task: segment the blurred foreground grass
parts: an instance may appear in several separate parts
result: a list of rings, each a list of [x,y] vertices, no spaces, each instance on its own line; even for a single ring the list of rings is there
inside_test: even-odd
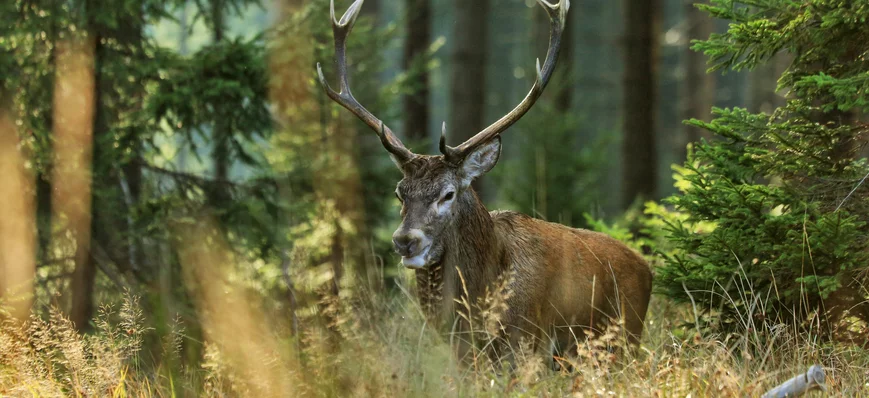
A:
[[[869,353],[861,349],[813,341],[811,337],[793,335],[787,327],[773,325],[741,338],[737,337],[723,341],[683,331],[678,325],[690,314],[659,299],[653,303],[640,352],[617,364],[590,343],[575,363],[573,372],[552,371],[542,356],[527,352],[519,352],[516,373],[495,372],[482,354],[472,366],[458,366],[452,358],[449,339],[428,328],[414,302],[405,296],[377,301],[366,311],[333,304],[337,322],[331,334],[319,327],[304,328],[297,342],[286,339],[262,325],[245,324],[255,315],[230,313],[211,319],[227,324],[206,326],[234,332],[225,337],[209,331],[201,365],[168,370],[170,359],[180,356],[178,340],[186,338],[181,327],[164,342],[160,361],[142,353],[142,340],[148,332],[135,297],[128,297],[118,312],[104,306],[94,334],[82,336],[55,310],[44,319],[32,318],[25,327],[6,321],[0,334],[0,396],[111,396],[158,397],[181,396],[512,396],[756,396],[816,363],[825,365],[831,396],[869,396]],[[236,302],[228,307],[239,312],[245,301],[229,293],[223,299]]]

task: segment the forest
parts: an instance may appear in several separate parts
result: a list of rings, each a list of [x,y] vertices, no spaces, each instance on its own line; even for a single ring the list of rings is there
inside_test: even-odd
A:
[[[825,374],[809,395],[869,396],[869,92],[869,0],[2,0],[0,4],[0,362],[0,397],[147,397],[446,396],[759,396],[816,364]],[[637,345],[631,341],[629,320],[613,315],[602,328],[575,328],[570,350],[552,352],[549,340],[509,339],[511,304],[539,286],[522,282],[516,270],[483,277],[483,261],[468,255],[452,285],[435,283],[437,267],[417,268],[410,259],[414,244],[400,235],[416,212],[408,187],[414,176],[441,172],[409,168],[414,158],[458,168],[456,184],[430,211],[471,198],[489,210],[515,210],[529,226],[541,220],[605,234],[649,264],[651,298]],[[515,233],[503,238],[522,251],[539,244],[548,259],[567,249],[552,236]],[[572,271],[551,281],[593,280],[576,295],[595,298],[598,277]],[[484,237],[468,234],[451,237],[455,245],[490,244]],[[456,295],[434,303],[425,298],[446,285]],[[576,246],[582,261],[591,262],[596,251]],[[432,315],[438,305],[449,309],[449,319]],[[419,182],[419,190],[442,188]]]

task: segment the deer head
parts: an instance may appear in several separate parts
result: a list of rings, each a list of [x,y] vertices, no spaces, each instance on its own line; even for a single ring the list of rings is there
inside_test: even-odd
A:
[[[383,145],[404,175],[395,192],[402,204],[402,223],[392,236],[396,252],[402,256],[402,264],[410,268],[422,268],[440,261],[445,249],[446,236],[455,233],[457,215],[484,209],[470,186],[473,180],[491,170],[498,161],[501,148],[500,134],[516,122],[531,108],[542,93],[553,73],[560,48],[561,39],[570,0],[561,0],[555,5],[543,0],[537,0],[550,16],[550,35],[548,51],[542,68],[538,58],[536,66],[537,78],[530,91],[520,104],[507,114],[460,145],[453,147],[446,145],[446,125],[444,124],[439,146],[442,155],[434,156],[413,154],[386,125],[367,110],[353,97],[349,85],[346,58],[346,39],[352,29],[364,0],[356,0],[339,20],[335,17],[334,0],[330,6],[335,46],[335,59],[340,91],[336,93],[326,81],[319,63],[317,69],[319,80],[330,98],[352,112],[377,133]]]

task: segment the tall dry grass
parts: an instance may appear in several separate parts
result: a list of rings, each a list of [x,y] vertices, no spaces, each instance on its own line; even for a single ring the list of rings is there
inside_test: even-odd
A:
[[[186,396],[658,396],[756,396],[818,362],[826,368],[829,392],[835,396],[869,396],[869,353],[858,348],[826,343],[782,325],[762,324],[757,332],[723,338],[704,336],[679,326],[691,317],[691,311],[659,299],[653,300],[642,345],[636,353],[622,351],[618,358],[603,347],[621,344],[617,327],[581,344],[577,354],[563,358],[561,370],[551,370],[550,358],[525,346],[514,348],[515,371],[504,371],[505,364],[490,361],[491,357],[476,347],[476,363],[459,365],[454,357],[451,337],[431,328],[410,296],[373,299],[363,307],[349,299],[331,304],[338,320],[339,345],[321,327],[302,327],[298,341],[282,339],[257,312],[243,314],[250,300],[227,305],[223,314],[207,316],[208,341],[202,363],[173,378],[160,370],[160,363],[149,363],[140,353],[142,337],[147,331],[135,300],[129,297],[117,314],[107,307],[101,311],[95,334],[82,336],[55,310],[44,319],[34,317],[26,326],[10,322],[0,327],[0,396],[177,396],[179,391]],[[475,330],[478,339],[497,339],[484,329]],[[242,298],[230,291],[219,302]]]

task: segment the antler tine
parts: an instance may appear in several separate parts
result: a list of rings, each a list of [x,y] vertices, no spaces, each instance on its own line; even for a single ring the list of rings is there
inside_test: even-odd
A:
[[[338,21],[335,16],[334,0],[330,0],[330,18],[332,23],[335,47],[335,60],[339,82],[340,92],[336,92],[327,82],[323,73],[320,63],[317,63],[318,80],[330,98],[350,111],[375,131],[384,146],[396,159],[400,163],[404,163],[415,156],[381,120],[377,118],[360,104],[353,96],[350,89],[346,58],[346,41],[355,23],[364,0],[357,0],[351,5]]]
[[[561,40],[566,22],[568,9],[570,5],[569,0],[561,0],[556,4],[551,4],[545,0],[536,0],[546,11],[550,18],[550,33],[549,44],[546,57],[542,69],[538,58],[536,65],[536,80],[530,91],[519,105],[494,123],[463,143],[456,147],[450,147],[445,144],[445,139],[442,134],[441,151],[447,159],[454,163],[458,163],[474,149],[496,137],[516,122],[531,108],[542,93],[552,76],[560,50]]]
[[[448,159],[453,155],[453,148],[449,147],[446,143],[446,122],[443,122],[442,127],[442,131],[439,143],[439,148],[442,154]]]

